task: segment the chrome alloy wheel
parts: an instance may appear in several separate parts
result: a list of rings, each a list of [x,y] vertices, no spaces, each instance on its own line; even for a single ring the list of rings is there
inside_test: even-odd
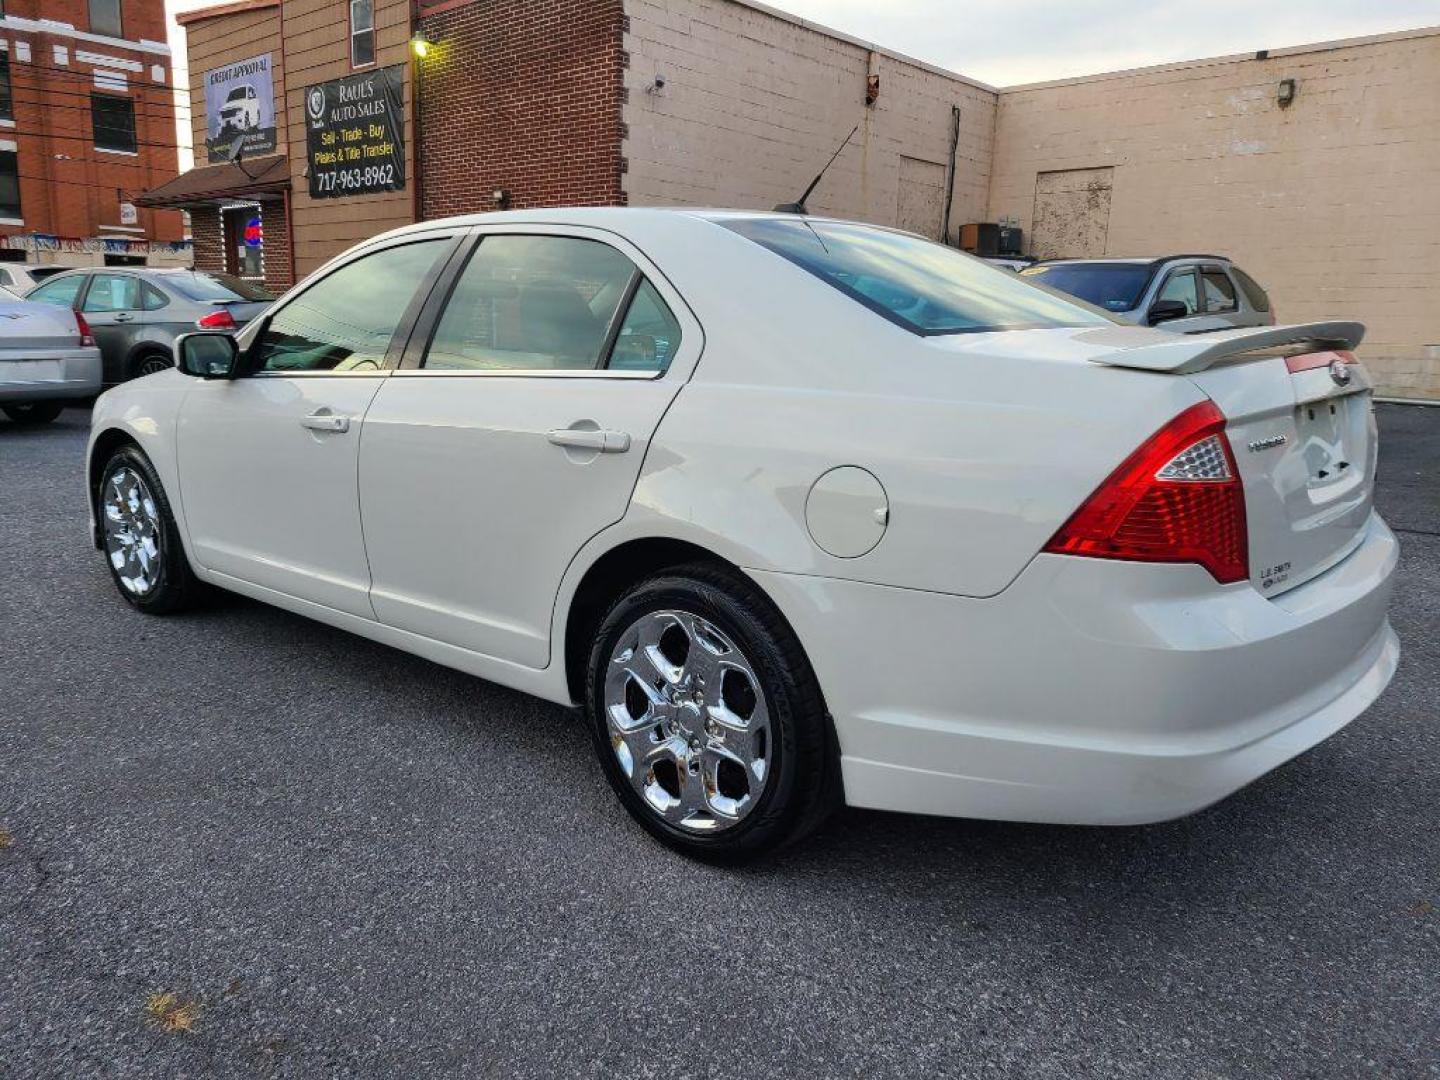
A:
[[[623,772],[649,808],[663,820],[694,833],[716,832],[735,826],[754,809],[767,781],[773,748],[767,706],[758,676],[748,659],[715,625],[690,612],[663,609],[643,615],[620,635],[607,667],[604,688],[605,713],[612,748]]]
[[[153,590],[159,578],[161,563],[159,546],[161,525],[159,509],[143,477],[130,467],[121,466],[108,477],[102,496],[104,540],[107,556],[122,587],[134,596],[145,596]]]

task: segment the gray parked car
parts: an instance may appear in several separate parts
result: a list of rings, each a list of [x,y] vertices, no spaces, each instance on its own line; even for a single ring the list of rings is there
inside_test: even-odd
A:
[[[1195,333],[1234,328],[1272,325],[1276,322],[1267,293],[1253,278],[1221,255],[1176,255],[1157,258],[1122,258],[1046,260],[1019,271],[1021,275],[1089,302],[1119,318],[1141,325],[1167,324],[1165,329],[1180,333]]]
[[[26,294],[25,300],[69,308],[81,313],[93,332],[103,358],[104,382],[107,386],[173,366],[173,341],[179,334],[201,330],[236,331],[267,308],[274,298],[260,286],[228,275],[185,270],[98,268],[69,271],[52,277]]]
[[[101,390],[101,358],[83,318],[74,313],[21,300],[0,288],[0,390],[0,410],[14,423],[45,423],[57,418],[67,402],[93,397]]]

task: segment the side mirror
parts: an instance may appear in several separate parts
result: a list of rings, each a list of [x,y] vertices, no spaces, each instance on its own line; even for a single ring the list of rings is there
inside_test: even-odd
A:
[[[228,333],[199,332],[182,335],[176,339],[175,349],[178,369],[185,374],[205,379],[233,379],[238,375],[240,355],[238,345],[234,337]]]
[[[1154,302],[1148,310],[1147,317],[1149,325],[1153,326],[1163,322],[1189,317],[1191,313],[1184,301],[1169,299],[1161,299]]]

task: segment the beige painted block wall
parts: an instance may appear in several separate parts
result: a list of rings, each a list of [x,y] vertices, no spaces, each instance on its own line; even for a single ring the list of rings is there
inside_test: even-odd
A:
[[[1269,59],[1230,58],[1004,90],[999,98],[989,218],[1012,215],[1030,232],[1038,173],[1112,165],[1114,183],[1105,253],[1118,255],[1210,250],[1229,255],[1266,285],[1286,323],[1334,315],[1359,319],[1369,328],[1362,354],[1389,394],[1440,398],[1440,28],[1330,46],[1275,51]],[[1288,109],[1276,105],[1277,84],[1288,76],[1299,80],[1298,96]]]
[[[626,0],[628,54],[624,188],[630,205],[692,205],[765,209],[797,199],[857,121],[862,126],[809,202],[812,211],[891,225],[905,215],[913,225],[927,162],[944,167],[948,161],[952,104],[962,109],[951,219],[952,231],[983,214],[991,169],[995,92],[987,87],[832,33],[758,5],[720,0]],[[873,70],[880,75],[880,95],[873,109],[863,105],[867,75]],[[657,73],[667,80],[662,91],[648,92]],[[909,159],[906,191],[901,186],[902,158]],[[930,234],[940,236],[939,210]]]

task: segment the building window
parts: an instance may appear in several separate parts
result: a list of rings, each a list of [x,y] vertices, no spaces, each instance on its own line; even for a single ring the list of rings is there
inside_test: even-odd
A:
[[[17,155],[14,150],[0,151],[0,219],[22,220]]]
[[[0,119],[9,120],[14,120],[8,52],[0,54]],[[3,16],[3,7],[0,7],[0,16]]]
[[[118,38],[123,37],[121,15],[121,0],[89,0],[89,15],[90,31],[96,34]]]
[[[375,44],[373,0],[350,0],[351,58],[352,67],[361,67],[375,63]]]
[[[134,106],[131,99],[92,93],[92,118],[94,133],[94,143],[97,149],[128,152],[137,152]]]

